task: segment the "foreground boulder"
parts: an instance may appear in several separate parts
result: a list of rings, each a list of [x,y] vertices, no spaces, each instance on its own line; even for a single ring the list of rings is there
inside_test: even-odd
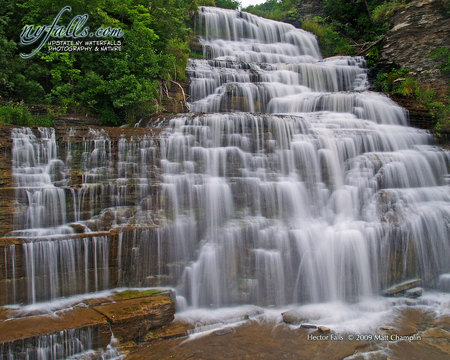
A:
[[[412,280],[408,280],[398,284],[396,284],[385,290],[381,293],[385,296],[401,296],[405,295],[406,291],[410,289],[416,288],[422,284],[422,280],[420,279],[414,279]]]
[[[293,325],[298,325],[308,320],[304,315],[295,310],[290,310],[281,314],[284,322]]]

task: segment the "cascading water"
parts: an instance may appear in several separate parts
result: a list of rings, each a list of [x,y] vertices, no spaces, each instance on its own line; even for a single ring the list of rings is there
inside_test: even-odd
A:
[[[187,70],[190,77],[191,112],[203,114],[173,118],[161,145],[164,194],[168,213],[180,230],[180,243],[196,244],[197,252],[188,261],[178,285],[178,291],[193,307],[252,303],[264,305],[356,299],[377,294],[384,287],[411,276],[418,276],[433,284],[442,272],[448,271],[450,248],[447,225],[450,218],[450,192],[448,186],[448,153],[430,145],[431,136],[422,130],[406,127],[407,119],[404,110],[383,95],[369,92],[363,58],[340,57],[321,59],[315,36],[290,25],[259,18],[243,12],[204,7],[200,10],[197,27],[206,60],[190,60]],[[190,223],[191,234],[180,229]]]
[[[54,129],[13,129],[13,175],[16,186],[15,230],[7,236],[21,241],[3,247],[3,273],[7,294],[2,303],[31,303],[123,286],[176,286],[180,305],[213,308],[240,304],[277,305],[345,301],[352,303],[376,296],[389,285],[413,277],[421,277],[426,286],[448,291],[450,264],[449,222],[450,218],[449,153],[432,145],[432,136],[425,131],[408,127],[406,112],[385,96],[370,91],[363,57],[337,57],[322,59],[314,35],[290,26],[237,11],[201,7],[196,24],[205,59],[191,59],[186,70],[190,79],[190,113],[174,116],[160,135],[155,136],[152,129],[139,129],[139,135],[113,137],[105,130],[89,130],[80,140],[80,129],[66,131],[61,139]],[[77,341],[77,336],[66,333],[41,339],[46,344]],[[73,353],[89,348],[88,342]]]

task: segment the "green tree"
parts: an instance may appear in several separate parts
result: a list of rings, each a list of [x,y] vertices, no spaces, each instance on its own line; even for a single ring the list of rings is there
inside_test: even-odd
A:
[[[240,6],[240,2],[235,0],[215,0],[216,6],[218,7],[230,9],[236,9]]]
[[[94,30],[100,27],[122,28],[123,32],[121,51],[97,52],[73,52],[67,53],[51,52],[45,47],[34,57],[24,60],[19,57],[20,52],[28,53],[35,49],[34,45],[27,46],[19,45],[19,35],[24,25],[29,24],[42,25],[51,24],[57,13],[68,3],[64,0],[20,0],[15,2],[9,2],[0,11],[0,67],[5,70],[0,71],[0,95],[3,99],[17,101],[23,100],[28,104],[43,104],[60,106],[60,111],[87,111],[100,117],[107,123],[116,124],[134,120],[161,108],[159,103],[161,83],[172,81],[182,81],[186,77],[184,72],[189,54],[188,42],[191,35],[190,22],[197,5],[195,1],[173,0],[74,0],[69,3],[73,11],[64,13],[59,23],[66,26],[75,15],[89,14],[88,26]],[[104,40],[117,40],[112,37]]]

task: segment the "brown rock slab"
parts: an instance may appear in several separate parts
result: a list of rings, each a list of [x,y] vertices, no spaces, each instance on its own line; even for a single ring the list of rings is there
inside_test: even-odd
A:
[[[330,328],[329,328],[325,326],[318,326],[318,331],[321,333],[328,333],[330,332]]]
[[[111,325],[114,335],[121,341],[128,341],[143,338],[150,329],[161,327],[170,323],[174,318],[175,308],[175,304],[170,298],[163,296],[152,296],[145,298],[135,298],[122,301],[93,307],[93,309],[107,318]]]
[[[303,323],[305,324],[301,324],[300,328],[301,326],[301,328],[310,329],[316,329],[317,327],[318,326],[313,324],[309,324]]]
[[[194,328],[193,324],[183,323],[171,323],[173,324],[156,329],[152,330],[146,335],[145,340],[151,342],[157,340],[166,340],[171,339],[182,338],[188,336],[188,331]]]
[[[222,336],[215,336],[211,334],[188,341],[181,339],[174,339],[142,345],[131,350],[126,360],[140,359],[177,360],[193,359],[200,360],[268,359],[309,359],[313,360],[332,359],[340,360],[353,355],[358,360],[366,358],[383,360],[387,359],[385,353],[376,351],[386,349],[389,353],[389,359],[404,360],[417,359],[449,360],[448,350],[450,323],[450,316],[444,316],[437,318],[435,313],[418,308],[403,308],[393,318],[392,324],[388,323],[384,326],[388,329],[392,327],[394,331],[387,334],[395,334],[399,336],[418,335],[423,339],[419,341],[389,341],[371,342],[347,341],[345,335],[343,341],[313,341],[308,339],[311,330],[300,327],[294,330],[289,326],[251,321],[239,327],[234,328],[235,332]],[[317,331],[313,335],[331,336],[327,334],[321,334]]]
[[[105,333],[104,340],[106,341],[105,346],[109,341],[111,336],[106,318],[92,309],[86,308],[78,308],[60,312],[56,316],[46,315],[32,316],[0,321],[0,343],[13,341],[21,339],[25,339],[58,332],[63,330],[80,328],[95,327],[99,328]]]
[[[167,325],[172,321],[175,308],[173,301],[168,297],[159,294],[170,294],[165,290],[127,290],[108,297],[96,299],[86,299],[82,305],[61,309],[53,313],[25,312],[19,310],[0,308],[0,346],[7,352],[13,354],[14,358],[23,358],[25,349],[31,349],[35,352],[37,342],[42,340],[42,336],[59,336],[58,343],[62,341],[61,346],[65,349],[65,335],[61,337],[60,332],[68,330],[75,330],[75,337],[88,332],[93,335],[91,341],[82,346],[92,346],[93,350],[106,348],[112,337],[111,327],[119,340],[127,341],[129,338],[138,339],[147,329]],[[186,325],[184,331],[173,329],[156,333],[154,338],[169,338],[178,337],[178,334],[186,335]],[[69,355],[62,350],[57,356],[62,357]],[[34,352],[29,354],[33,358],[38,354]]]
[[[0,308],[0,321],[5,320],[11,317],[11,313],[9,309],[5,308]]]
[[[443,329],[437,328],[429,329],[421,334],[423,343],[437,348],[444,353],[448,354],[450,359],[450,332]]]
[[[366,346],[366,343],[355,342],[329,342],[307,340],[309,331],[305,329],[293,330],[286,326],[279,326],[274,324],[249,321],[244,325],[234,328],[235,331],[224,336],[217,336],[211,334],[188,341],[179,339],[157,342],[135,349],[129,353],[126,360],[143,360],[147,359],[170,360],[184,360],[188,359],[203,360],[213,360],[257,359],[266,360],[283,359],[340,360],[353,354],[362,346]]]
[[[395,329],[391,326],[382,326],[378,329],[385,331],[392,331]]]
[[[228,334],[232,333],[235,331],[231,328],[226,328],[218,330],[217,330],[213,332],[214,335],[219,336],[225,335]]]

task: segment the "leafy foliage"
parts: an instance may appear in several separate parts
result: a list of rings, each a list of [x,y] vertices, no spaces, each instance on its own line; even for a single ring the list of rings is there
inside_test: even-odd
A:
[[[371,14],[372,20],[376,23],[380,23],[386,21],[392,16],[395,11],[399,9],[404,8],[407,6],[404,0],[396,0],[392,1],[387,1],[380,5],[376,6],[373,10]]]
[[[258,5],[252,5],[245,8],[244,10],[253,14],[264,17],[279,21],[291,20],[287,22],[296,21],[299,15],[296,8],[301,4],[301,0],[286,0],[282,1],[274,0],[267,0],[263,3]]]
[[[430,58],[432,59],[436,59],[441,61],[440,70],[445,74],[450,74],[450,47],[439,47],[430,52]]]
[[[197,2],[198,6],[212,6],[229,9],[236,9],[240,6],[240,2],[236,0],[198,0]]]
[[[355,51],[350,45],[349,41],[345,38],[340,35],[336,30],[335,32],[333,25],[327,23],[326,20],[316,15],[314,18],[308,17],[303,21],[302,28],[307,31],[311,32],[318,36],[318,38],[321,50],[324,56],[330,56],[338,54],[351,54]]]
[[[3,70],[0,76],[0,97],[17,101],[23,101],[27,104],[37,104],[58,105],[62,111],[83,111],[100,116],[106,124],[118,124],[136,119],[157,109],[160,96],[160,82],[173,80],[182,81],[185,77],[184,71],[189,54],[188,43],[191,33],[189,23],[192,13],[197,7],[196,2],[180,0],[75,0],[70,2],[72,12],[65,13],[59,23],[66,25],[76,14],[89,14],[88,26],[92,29],[109,26],[123,28],[124,34],[121,51],[99,52],[73,52],[67,53],[51,52],[44,48],[36,55],[30,59],[24,60],[17,55],[21,52],[28,52],[35,47],[18,45],[20,32],[25,24],[50,24],[63,6],[67,5],[66,0],[20,0],[15,2],[9,2],[0,12],[0,66]]]
[[[215,0],[216,6],[218,7],[230,9],[236,9],[239,7],[240,3],[239,1],[233,0]]]
[[[32,115],[29,109],[25,106],[23,102],[19,102],[21,103],[15,104],[10,103],[0,106],[0,125],[8,125],[31,126],[54,126],[53,121],[50,116]]]
[[[435,91],[431,89],[429,85],[421,84],[410,70],[405,68],[395,69],[387,73],[380,73],[378,74],[376,83],[380,90],[384,92],[397,93],[414,99],[426,109],[427,109],[436,121],[435,127],[437,131],[445,129],[446,130],[450,130],[450,101],[448,94],[439,94]]]
[[[302,4],[301,0],[267,0],[262,4],[248,7],[243,9],[256,15],[287,22],[312,32],[318,36],[321,49],[324,55],[328,56],[340,54],[346,54],[351,55],[355,53],[358,43],[364,44],[376,41],[389,29],[388,24],[384,21],[374,22],[372,13],[376,8],[386,3],[382,0],[322,0],[321,3],[323,8],[324,16],[320,17],[303,16],[299,10]],[[377,48],[370,50],[369,57],[377,57]],[[395,0],[396,4],[402,2],[399,0]]]

